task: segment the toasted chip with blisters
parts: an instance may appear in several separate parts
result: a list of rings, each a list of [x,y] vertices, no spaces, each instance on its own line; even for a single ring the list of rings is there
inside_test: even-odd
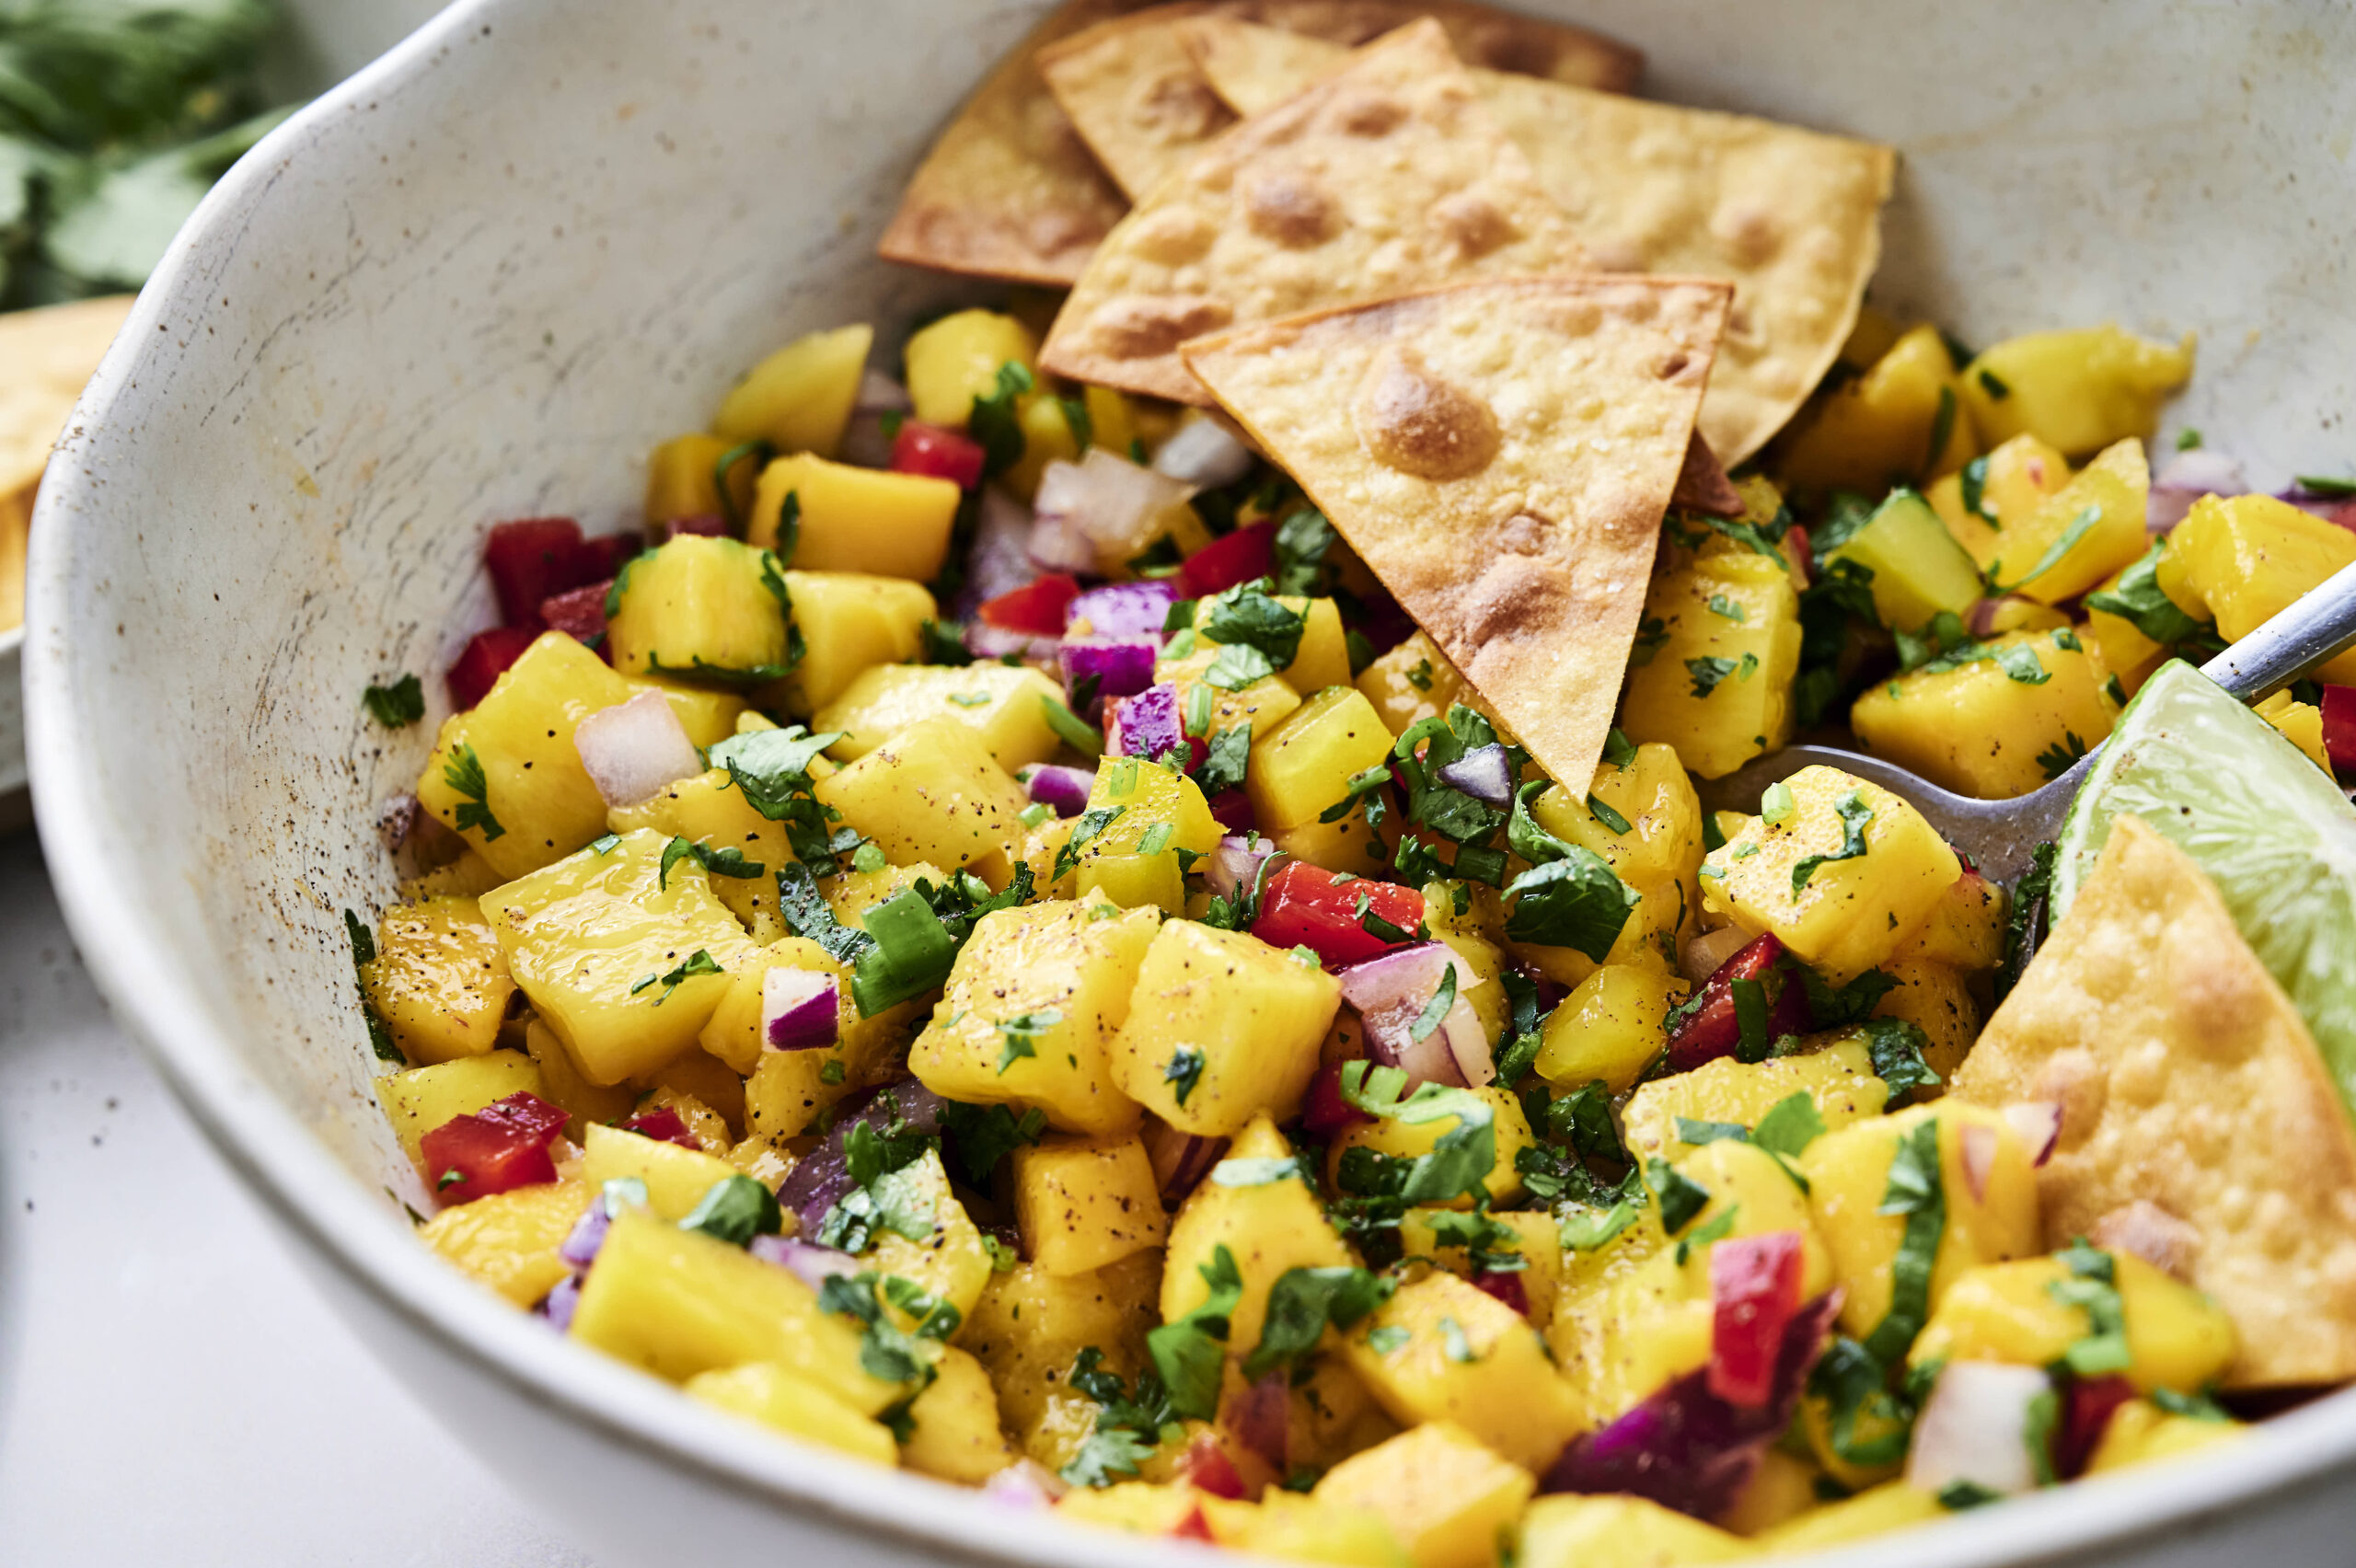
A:
[[[1730,466],[1752,455],[1786,422],[1831,368],[1854,322],[1880,252],[1878,213],[1891,189],[1895,156],[1887,147],[1748,117],[1650,103],[1511,74],[1473,70],[1487,109],[1528,158],[1541,186],[1565,213],[1599,270],[1728,278],[1737,294],[1700,425],[1714,453]],[[1191,56],[1223,100],[1248,116],[1281,104],[1336,68],[1343,56],[1321,40],[1206,16],[1179,28]]]
[[[1225,328],[1463,278],[1564,271],[1583,262],[1562,215],[1540,193],[1525,161],[1485,113],[1438,22],[1426,18],[1366,46],[1340,70],[1285,105],[1232,127],[1161,184],[1105,240],[1058,315],[1040,361],[1058,375],[1192,403],[1211,400],[1176,353],[1181,341]]]
[[[1555,779],[1588,780],[1600,757],[1636,631],[1664,511],[1681,469],[1731,290],[1719,281],[1576,276],[1476,282],[1244,328],[1186,345],[1185,362],[1278,465],[1294,477],[1368,565]]]
[[[2219,894],[2189,857],[2135,816],[2119,816],[2090,878],[1954,1077],[1953,1094],[1983,1105],[2044,1102],[2062,1106],[2060,1138],[2038,1180],[2046,1243],[2059,1247],[2077,1236],[2161,1239],[2154,1248],[2231,1316],[2240,1343],[2223,1386],[2239,1389],[2338,1382],[2356,1372],[2356,1136],[2306,1025],[2243,938]]]
[[[1614,92],[1632,89],[1642,67],[1638,52],[1585,30],[1461,2],[1436,5],[1430,0],[1184,0],[1099,24],[1039,51],[1037,67],[1070,120],[1109,174],[1132,200],[1140,200],[1198,148],[1237,120],[1188,53],[1178,24],[1195,17],[1218,17],[1293,31],[1339,49],[1355,47],[1428,14],[1442,23],[1457,53],[1464,63]]]

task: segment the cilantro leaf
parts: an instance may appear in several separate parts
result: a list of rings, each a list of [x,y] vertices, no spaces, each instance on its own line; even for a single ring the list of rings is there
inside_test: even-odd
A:
[[[1722,682],[1738,668],[1737,660],[1723,656],[1701,656],[1682,661],[1692,682],[1690,695],[1696,698],[1707,698]]]
[[[1207,1298],[1184,1316],[1152,1330],[1147,1336],[1148,1349],[1169,1396],[1171,1408],[1182,1418],[1210,1420],[1216,1413],[1230,1317],[1242,1297],[1242,1278],[1232,1254],[1223,1242],[1215,1247],[1211,1262],[1197,1267],[1210,1292]]]
[[[1864,1341],[1864,1347],[1885,1367],[1900,1365],[1927,1320],[1932,1273],[1946,1221],[1938,1145],[1938,1123],[1927,1117],[1897,1141],[1878,1213],[1906,1216],[1901,1242],[1891,1262],[1891,1295],[1885,1316]]]
[[[1356,1267],[1288,1268],[1270,1287],[1261,1340],[1242,1365],[1245,1378],[1256,1381],[1276,1368],[1294,1366],[1314,1351],[1327,1326],[1345,1332],[1388,1300],[1397,1287],[1396,1279]]]
[[[388,728],[403,728],[417,721],[424,714],[425,703],[419,677],[413,674],[405,674],[388,686],[370,684],[364,690],[364,705],[375,721]]]
[[[1795,896],[1805,889],[1815,873],[1822,865],[1864,857],[1867,852],[1865,831],[1874,819],[1874,811],[1864,801],[1859,790],[1851,790],[1835,801],[1835,811],[1844,828],[1842,847],[1836,851],[1802,857],[1794,863],[1790,877]]]
[[[1343,1066],[1340,1087],[1345,1101],[1369,1115],[1417,1126],[1447,1117],[1456,1124],[1409,1166],[1398,1195],[1409,1205],[1443,1204],[1464,1193],[1485,1190],[1485,1182],[1496,1160],[1493,1107],[1470,1090],[1425,1082],[1406,1094],[1407,1075],[1400,1068],[1355,1061]]]
[[[462,742],[453,748],[444,767],[444,781],[463,799],[455,812],[455,826],[462,833],[470,828],[479,830],[486,843],[501,838],[506,831],[489,809],[487,778],[481,763],[472,745]]]

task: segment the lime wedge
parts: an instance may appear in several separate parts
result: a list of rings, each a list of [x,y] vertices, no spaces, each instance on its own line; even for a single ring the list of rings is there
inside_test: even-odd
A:
[[[2171,661],[2155,673],[2124,710],[2068,813],[2058,844],[2050,907],[2058,920],[2094,866],[2117,815],[2136,814],[2190,855],[2217,886],[2246,939],[2304,1017],[2351,1112],[2356,1113],[2356,809],[2336,783],[2276,730],[2188,663]]]

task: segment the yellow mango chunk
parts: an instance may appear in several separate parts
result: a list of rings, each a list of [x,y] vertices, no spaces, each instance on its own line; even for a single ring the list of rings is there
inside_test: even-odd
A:
[[[933,1017],[909,1050],[909,1068],[925,1086],[952,1100],[1040,1108],[1059,1129],[1095,1136],[1125,1135],[1137,1125],[1138,1105],[1118,1088],[1108,1057],[1111,1038],[1127,1020],[1137,972],[1161,919],[1157,910],[1123,913],[1102,902],[1046,901],[985,916],[959,953]]]
[[[1839,489],[1880,494],[1892,485],[1951,471],[1974,455],[1973,428],[1959,399],[1953,359],[1936,329],[1926,325],[1906,331],[1869,370],[1832,390],[1802,416],[1784,452],[1778,474],[1787,487],[1808,493]]]
[[[934,719],[909,726],[874,750],[814,785],[814,799],[839,814],[843,824],[873,839],[888,859],[896,864],[916,861],[972,871],[996,891],[1007,886],[1025,834],[1019,816],[1029,801],[1022,788],[991,755],[982,733],[954,720]]]
[[[1776,1556],[1797,1556],[1871,1538],[1947,1516],[1947,1511],[1934,1494],[1893,1480],[1841,1501],[1822,1505],[1753,1539],[1752,1546]]]
[[[1345,1568],[1405,1568],[1408,1559],[1385,1522],[1370,1510],[1337,1505],[1270,1487],[1257,1506],[1212,1525],[1218,1544],[1257,1557],[1341,1565]]]
[[[960,1200],[954,1195],[938,1148],[930,1148],[898,1177],[898,1193],[914,1213],[930,1216],[933,1230],[923,1238],[910,1238],[893,1228],[879,1228],[861,1261],[882,1274],[907,1279],[956,1309],[961,1320],[974,1310],[992,1275],[992,1255]],[[888,1302],[885,1309],[911,1332],[917,1328],[916,1320]]]
[[[1942,963],[1964,971],[1992,968],[2001,961],[2006,910],[2005,892],[1977,872],[1967,870],[1946,892],[1926,918],[1893,951],[1893,960],[1916,960]]]
[[[1677,878],[1691,883],[1703,855],[1700,801],[1679,755],[1671,746],[1656,742],[1637,746],[1634,761],[1622,765],[1600,763],[1584,800],[1558,784],[1540,794],[1530,805],[1531,815],[1546,831],[1601,856],[1623,880],[1633,884]],[[1598,801],[1627,825],[1624,829],[1612,825],[1592,809],[1588,801]]]
[[[2166,1412],[2146,1401],[2130,1400],[2114,1411],[2087,1465],[2087,1474],[2101,1473],[2193,1452],[2245,1435],[2248,1428],[2238,1422],[2212,1420]]]
[[[1339,1005],[1339,983],[1314,963],[1275,949],[1249,935],[1184,920],[1166,921],[1141,963],[1126,1020],[1108,1049],[1113,1078],[1127,1096],[1182,1131],[1203,1136],[1231,1136],[1261,1113],[1284,1121],[1293,1115],[1319,1063],[1319,1048]]]
[[[1521,1314],[1454,1274],[1436,1271],[1401,1287],[1392,1298],[1362,1321],[1345,1340],[1349,1364],[1385,1409],[1405,1427],[1431,1421],[1452,1424],[1511,1462],[1534,1470],[1549,1465],[1580,1427],[1577,1411],[1553,1366],[1542,1338]]]
[[[837,698],[818,709],[810,723],[814,732],[843,732],[827,754],[845,764],[869,754],[914,723],[948,719],[978,732],[999,766],[1011,771],[1052,758],[1062,743],[1046,722],[1045,702],[1064,700],[1064,689],[1033,668],[978,663],[965,667],[891,663],[875,665],[858,674]]]
[[[2094,1331],[2087,1310],[2055,1298],[2055,1288],[2074,1276],[2064,1258],[2056,1256],[1988,1264],[1961,1273],[1944,1294],[1909,1356],[1910,1365],[1944,1360],[1979,1360],[2042,1366],[2054,1363]],[[2119,1369],[2144,1394],[2163,1388],[2184,1392],[2206,1388],[2225,1371],[2235,1353],[2233,1323],[2214,1302],[2129,1252],[2107,1252],[2123,1312],[2129,1364]]]
[[[740,686],[774,679],[788,667],[788,630],[778,558],[729,538],[682,535],[628,563],[615,582],[615,613],[608,617],[609,647],[617,671],[660,674],[682,681]]]
[[[1222,832],[1195,781],[1171,768],[1133,757],[1106,757],[1100,762],[1083,816],[1071,831],[1078,893],[1099,892],[1126,909],[1152,905],[1172,915],[1184,909],[1183,855],[1201,856],[1215,847]]]
[[[1342,1156],[1349,1148],[1362,1147],[1395,1159],[1413,1159],[1429,1152],[1457,1124],[1453,1118],[1438,1118],[1416,1124],[1391,1118],[1352,1126],[1333,1142],[1328,1151],[1327,1187],[1339,1191],[1336,1178]],[[1496,1159],[1484,1183],[1493,1203],[1505,1206],[1521,1195],[1522,1179],[1514,1163],[1517,1153],[1535,1141],[1527,1117],[1515,1095],[1494,1085],[1468,1091],[1491,1106]],[[1461,1195],[1445,1205],[1455,1209],[1472,1207],[1470,1195]]]
[[[832,456],[850,419],[873,336],[872,327],[862,323],[807,334],[766,357],[725,397],[712,424],[715,434],[729,443],[765,440],[778,453],[808,452]]]
[[[596,654],[565,633],[549,632],[535,640],[476,708],[446,719],[414,790],[422,807],[463,836],[470,848],[502,878],[515,878],[557,861],[604,832],[606,806],[580,758],[572,737],[580,722],[595,712],[630,699],[630,687]]]
[[[1067,1274],[1091,1272],[1163,1241],[1168,1231],[1155,1175],[1142,1143],[1136,1136],[1101,1141],[1057,1136],[1014,1151],[1012,1170],[1017,1220],[1025,1255],[1049,1274]]]
[[[1543,1022],[1535,1070],[1553,1086],[1571,1090],[1600,1078],[1614,1094],[1624,1092],[1662,1049],[1664,1020],[1670,1008],[1684,999],[1690,988],[1680,977],[1646,964],[1609,963],[1597,967]]]
[[[1622,1113],[1626,1146],[1639,1158],[1657,1156],[1676,1163],[1694,1149],[1677,1136],[1678,1118],[1755,1126],[1771,1109],[1796,1093],[1807,1093],[1829,1131],[1881,1113],[1888,1096],[1886,1085],[1875,1074],[1865,1043],[1853,1035],[1815,1050],[1747,1065],[1728,1056],[1644,1085],[1630,1097]]]
[[[1959,378],[1973,422],[1983,440],[1993,443],[2031,432],[2068,454],[2083,454],[2124,439],[2151,440],[2162,405],[2189,380],[2192,370],[2192,336],[2175,346],[2137,338],[2113,324],[2098,328],[2040,332],[2009,339],[1982,351]]]
[[[2241,639],[2356,559],[2356,535],[2269,496],[2254,494],[2229,499],[2203,496],[2172,534],[2157,565],[2157,584],[2169,599],[2193,615],[2213,620],[2218,633],[2231,643]],[[2316,678],[2329,684],[2356,684],[2356,654],[2343,653],[2319,668]]]
[[[1946,1100],[1853,1124],[1816,1139],[1801,1156],[1815,1228],[1829,1248],[1845,1294],[1841,1320],[1847,1332],[1861,1337],[1871,1333],[1890,1308],[1891,1264],[1903,1239],[1907,1216],[1881,1212],[1900,1141],[1926,1122],[1936,1124],[1945,1223],[1930,1281],[1929,1305],[1934,1313],[1946,1294],[1969,1268],[2033,1255],[2038,1245],[2038,1207],[2030,1153],[2010,1124],[1995,1113]],[[1983,1173],[1977,1182],[1966,1172],[1965,1146],[1968,1135],[1983,1159],[1972,1162]]]
[[[370,1007],[384,1022],[403,1055],[424,1066],[492,1051],[514,986],[496,941],[474,898],[445,897],[387,910],[376,931],[375,961],[360,965],[361,983]]]
[[[1542,1209],[1493,1214],[1486,1218],[1506,1232],[1507,1239],[1481,1242],[1484,1250],[1518,1252],[1526,1262],[1518,1274],[1530,1306],[1528,1320],[1541,1326],[1551,1320],[1559,1284],[1563,1249],[1554,1216]],[[1477,1273],[1471,1248],[1465,1244],[1460,1211],[1419,1207],[1408,1210],[1401,1221],[1401,1249],[1404,1256],[1428,1258],[1450,1274],[1469,1280]]]
[[[600,852],[595,846],[485,894],[481,905],[516,982],[590,1082],[606,1086],[657,1069],[691,1045],[729,986],[728,972],[755,951],[734,917],[713,895],[702,867],[688,857],[661,870],[664,836],[639,829]]]
[[[1030,329],[1013,317],[975,307],[946,316],[911,334],[903,352],[907,381],[916,418],[924,422],[961,430],[966,426],[974,399],[996,394],[1000,367],[1011,362],[1026,371],[1035,370],[1038,342]]]
[[[1384,1520],[1416,1568],[1485,1568],[1496,1561],[1500,1535],[1519,1518],[1535,1490],[1535,1477],[1448,1421],[1428,1422],[1345,1460],[1326,1472],[1311,1493],[1318,1502],[1371,1512]]]
[[[1958,473],[1940,478],[1926,490],[1926,498],[1958,543],[1962,544],[1983,571],[2003,550],[2005,526],[2020,525],[2072,479],[2072,467],[2061,451],[2026,432],[2005,441]]]
[[[929,476],[856,467],[806,453],[777,459],[762,469],[747,529],[748,546],[775,550],[781,559],[803,571],[864,572],[926,582],[940,575],[963,492],[953,480]]]
[[[1231,1359],[1241,1361],[1260,1344],[1270,1287],[1290,1269],[1346,1266],[1349,1251],[1326,1220],[1311,1190],[1294,1175],[1263,1178],[1270,1168],[1241,1162],[1290,1160],[1292,1148],[1269,1118],[1255,1119],[1237,1136],[1223,1163],[1228,1178],[1207,1178],[1183,1204],[1171,1229],[1159,1300],[1163,1321],[1174,1321],[1208,1299],[1209,1286],[1201,1271],[1213,1266],[1219,1248],[1227,1249],[1242,1279],[1242,1296],[1231,1318],[1227,1349]]]
[[[1623,708],[1626,733],[1632,741],[1666,743],[1688,768],[1703,778],[1719,778],[1789,740],[1794,719],[1790,690],[1798,668],[1800,640],[1796,594],[1782,559],[1738,550],[1701,556],[1655,575],[1647,596]]]
[[[705,749],[733,734],[746,708],[746,698],[739,692],[696,686],[664,676],[627,673],[622,676],[633,694],[653,690],[664,696],[693,744]]]
[[[701,1373],[688,1378],[682,1389],[689,1397],[787,1435],[828,1447],[871,1463],[896,1469],[899,1452],[888,1427],[857,1411],[792,1368],[771,1363],[756,1363]]]
[[[1981,799],[2011,798],[2028,792],[2059,777],[2109,733],[2119,709],[2107,688],[2108,670],[2074,631],[2065,630],[2005,632],[1977,644],[1986,654],[1958,665],[1944,658],[1866,689],[1852,708],[1851,724],[1868,749],[1951,791]]]
[[[1428,635],[1419,629],[1377,659],[1357,675],[1356,683],[1387,729],[1396,735],[1425,718],[1444,716],[1451,705],[1461,701],[1478,707],[1475,694],[1470,693],[1461,675]]]
[[[898,1456],[907,1469],[942,1479],[976,1486],[1016,1458],[1001,1428],[997,1393],[987,1370],[971,1354],[953,1346],[944,1349],[936,1366],[936,1378],[908,1408],[911,1431]]]
[[[1519,1568],[1681,1568],[1688,1564],[1714,1564],[1753,1555],[1752,1547],[1734,1534],[1641,1497],[1559,1495],[1537,1499],[1525,1513],[1519,1528]]]
[[[1330,684],[1252,748],[1246,785],[1260,831],[1273,833],[1315,824],[1323,812],[1347,797],[1351,779],[1363,771],[1387,763],[1394,738],[1363,694],[1352,686]]]
[[[419,1239],[448,1261],[517,1307],[531,1308],[572,1272],[557,1251],[586,1207],[594,1190],[579,1181],[533,1184],[494,1193],[442,1211],[419,1230]]]
[[[794,716],[805,718],[839,696],[860,672],[874,664],[906,662],[916,655],[924,621],[937,617],[937,607],[930,591],[918,582],[865,572],[788,571],[784,574],[793,628],[802,637],[804,651],[786,678],[767,689],[768,698]]]
[[[650,829],[665,838],[683,837],[708,850],[734,849],[750,875],[709,874],[710,892],[760,940],[774,940],[784,934],[776,894],[776,872],[793,856],[783,826],[762,816],[735,787],[731,774],[723,767],[673,783],[640,803],[608,811],[607,828],[618,835]]]
[[[728,515],[720,487],[718,464],[740,444],[716,435],[696,432],[679,436],[657,445],[650,454],[643,511],[649,525],[658,525],[692,517]],[[746,454],[728,469],[728,500],[740,514],[751,503],[758,463],[752,454]]]
[[[577,1143],[585,1136],[586,1126],[594,1123],[616,1123],[629,1116],[636,1105],[640,1092],[631,1085],[596,1086],[584,1078],[554,1032],[536,1018],[527,1022],[525,1032],[525,1049],[541,1076],[545,1087],[535,1092],[569,1113],[568,1136]]]
[[[1161,1257],[1149,1251],[1087,1274],[1057,1277],[1026,1262],[993,1276],[958,1339],[987,1369],[998,1389],[1002,1414],[1011,1433],[1027,1447],[1045,1421],[1055,1417],[1057,1399],[1070,1397],[1063,1381],[1082,1349],[1093,1346],[1103,1351],[1104,1367],[1126,1378],[1148,1364],[1144,1335],[1160,1321],[1157,1305],[1162,1273]],[[1081,1396],[1085,1407],[1085,1429],[1092,1429],[1097,1407]]]
[[[1204,679],[1218,656],[1217,649],[1205,645],[1181,657],[1166,653],[1156,664],[1156,682],[1172,684],[1180,714],[1191,712],[1191,693],[1200,686],[1209,690],[1211,706],[1205,735],[1213,735],[1241,723],[1249,723],[1255,745],[1301,706],[1303,698],[1281,675],[1270,675],[1233,692]]]
[[[1701,879],[1703,904],[1753,936],[1769,931],[1837,986],[1881,962],[1934,907],[1963,870],[1953,851],[1911,805],[1886,790],[1830,767],[1811,766],[1785,780],[1793,808],[1779,824],[1750,818],[1738,836],[1706,857]],[[1835,859],[1854,846],[1863,852]]]
[[[650,1210],[658,1217],[675,1223],[690,1214],[713,1185],[735,1174],[733,1166],[717,1156],[609,1125],[593,1124],[585,1129],[581,1179],[594,1191],[601,1191],[607,1181],[633,1177],[645,1184]]]
[[[2142,556],[2149,546],[2145,524],[2150,474],[2142,443],[2130,439],[2105,449],[2067,483],[2015,524],[2006,525],[1984,568],[1992,592],[2023,594],[2049,605],[2073,599]]]
[[[2255,706],[2252,710],[2272,725],[2327,773],[2334,771],[2324,744],[2321,711],[2316,705],[2295,701],[2287,688],[2269,697]]]
[[[374,1093],[412,1164],[421,1161],[422,1136],[457,1116],[472,1114],[492,1103],[520,1091],[544,1096],[544,1083],[537,1066],[524,1053],[496,1050],[488,1054],[386,1075],[375,1079]]]
[[[1962,972],[1946,964],[1924,960],[1892,958],[1880,968],[1896,984],[1875,1008],[1874,1018],[1898,1020],[1922,1030],[1925,1037],[1922,1049],[1925,1062],[1944,1083],[1951,1078],[1975,1043],[1983,1021],[1979,1006]]]

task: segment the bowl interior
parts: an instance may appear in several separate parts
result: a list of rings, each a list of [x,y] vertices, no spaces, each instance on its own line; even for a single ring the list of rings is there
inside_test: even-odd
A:
[[[563,512],[596,530],[634,521],[650,445],[703,423],[723,389],[764,351],[804,329],[870,317],[890,347],[911,315],[947,299],[1003,297],[1005,290],[882,265],[871,247],[934,126],[1041,8],[1033,3],[487,0],[462,7],[275,134],[218,190],[147,293],[89,395],[41,499],[27,663],[42,831],[77,932],[113,999],[216,1130],[299,1123],[389,1234],[422,1193],[375,1107],[341,911],[380,909],[394,880],[374,833],[377,803],[411,787],[445,708],[438,673],[491,611],[476,549],[493,520]],[[2194,424],[2265,481],[2344,467],[2356,361],[2356,233],[2343,62],[2356,54],[2356,10],[2267,0],[2229,8],[2174,0],[2098,7],[1762,0],[1737,7],[1644,0],[1530,5],[1612,31],[1650,52],[1650,93],[1889,140],[1904,156],[1876,299],[1973,340],[2112,318],[2149,334],[2200,333],[2200,375],[2168,425]],[[423,725],[387,733],[361,711],[362,686],[410,670],[435,701]],[[260,1131],[243,1163],[284,1205],[309,1205],[318,1169]]]

